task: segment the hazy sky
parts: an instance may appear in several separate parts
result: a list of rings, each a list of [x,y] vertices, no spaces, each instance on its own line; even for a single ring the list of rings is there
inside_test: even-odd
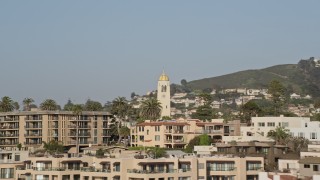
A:
[[[173,83],[179,83],[181,79],[191,80],[215,76],[248,69],[257,69],[278,64],[297,63],[301,58],[318,57],[320,48],[320,1],[296,1],[292,0],[282,1],[277,0],[259,1],[189,1],[185,0],[151,1],[147,0],[133,1],[82,1],[78,0],[58,1],[9,1],[1,0],[0,5],[0,97],[9,95],[13,99],[20,102],[24,97],[31,97],[35,99],[37,104],[47,98],[53,98],[63,105],[69,98],[77,103],[83,103],[89,98],[104,103],[118,96],[130,96],[131,92],[143,94],[156,88],[158,78],[164,68]]]

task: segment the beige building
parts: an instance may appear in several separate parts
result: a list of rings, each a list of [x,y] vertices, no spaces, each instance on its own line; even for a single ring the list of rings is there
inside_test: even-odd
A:
[[[36,157],[30,157],[25,160],[23,165],[16,166],[15,179],[24,180],[38,179],[45,180],[133,180],[208,180],[220,180],[224,179],[229,180],[241,180],[245,179],[252,180],[257,180],[258,175],[263,169],[264,160],[260,157],[217,156],[202,156],[198,157],[193,155],[184,154],[180,156],[170,156],[167,158],[152,159],[146,155],[141,155],[136,151],[118,151],[109,157],[99,158],[92,156],[83,155],[82,157],[67,157],[67,155],[60,156]]]
[[[161,104],[162,108],[161,113],[161,117],[168,116],[166,117],[170,117],[171,113],[170,114],[171,108],[170,99],[170,84],[169,77],[163,72],[159,78],[158,82],[157,93],[157,99]]]
[[[78,135],[79,146],[87,146],[90,144],[104,144],[108,143],[110,136],[110,122],[112,115],[106,112],[88,112],[84,111],[79,117],[75,116],[71,111],[36,111],[30,111],[12,112],[0,113],[0,148],[15,147],[20,143],[21,143],[23,147],[38,147],[42,145],[42,142],[49,142],[50,140],[61,141],[66,146],[75,146],[77,137]]]
[[[13,150],[0,150],[0,179],[13,180],[15,179],[15,170],[16,166],[23,165],[23,161],[28,158],[28,151],[23,150],[19,150],[16,148],[11,149]]]
[[[211,122],[203,122],[199,120],[193,119],[188,120],[181,120],[159,121],[150,121],[148,120],[135,126],[131,127],[131,146],[147,146],[169,148],[184,148],[188,143],[192,139],[196,136],[203,134],[207,134],[213,139],[213,143],[216,142],[220,142],[223,136],[229,136],[240,135],[240,120],[231,121],[228,123],[223,123],[223,119],[216,119]]]

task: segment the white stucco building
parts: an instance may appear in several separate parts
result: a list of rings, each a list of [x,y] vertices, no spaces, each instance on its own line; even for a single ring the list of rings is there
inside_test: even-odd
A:
[[[311,141],[320,141],[320,132],[319,130],[320,126],[320,122],[316,121],[310,121],[310,117],[285,117],[282,116],[278,117],[252,117],[252,125],[247,127],[241,127],[241,135],[244,136],[262,136],[266,137],[269,131],[272,130],[276,129],[276,127],[281,126],[289,130],[292,136],[303,137],[310,140]]]

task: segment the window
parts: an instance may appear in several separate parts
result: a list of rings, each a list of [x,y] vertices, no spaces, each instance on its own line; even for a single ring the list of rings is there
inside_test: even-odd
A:
[[[313,171],[319,171],[319,166],[317,165],[313,165]]]
[[[304,164],[304,168],[310,168],[310,165],[308,164]]]
[[[160,135],[155,135],[155,141],[160,141]]]
[[[303,132],[299,132],[298,135],[298,137],[304,137],[304,133]]]
[[[15,154],[15,161],[20,161],[20,154]]]
[[[12,168],[1,168],[0,175],[0,179],[5,179],[14,178],[14,169]]]
[[[310,133],[310,139],[317,139],[317,134],[315,132],[311,132],[313,133]]]
[[[155,126],[155,130],[156,132],[160,131],[160,126]]]
[[[139,140],[142,141],[144,141],[144,136],[139,136]]]
[[[149,130],[147,130],[147,135],[149,135]]]
[[[265,125],[265,123],[263,122],[259,122],[258,125],[260,127],[264,127]]]
[[[309,124],[305,123],[305,127],[308,127],[308,125]]]
[[[289,123],[287,122],[282,122],[282,127],[288,127],[289,125]]]
[[[267,125],[269,127],[275,127],[275,123],[273,122],[268,122]]]

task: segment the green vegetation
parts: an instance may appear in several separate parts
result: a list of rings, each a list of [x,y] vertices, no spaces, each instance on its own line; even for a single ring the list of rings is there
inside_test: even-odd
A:
[[[211,140],[210,136],[209,136],[206,134],[202,134],[202,135],[194,137],[195,138],[191,139],[186,147],[185,152],[188,153],[192,153],[194,149],[194,146],[203,145],[203,146],[210,145],[211,145],[212,140]]]
[[[288,92],[295,92],[301,94],[309,94],[315,97],[320,97],[320,74],[319,69],[314,66],[313,58],[306,60],[302,60],[297,64],[289,64],[273,66],[268,68],[256,70],[248,70],[225,75],[220,76],[216,77],[208,78],[192,81],[187,83],[187,86],[194,90],[198,89],[203,90],[209,88],[258,88],[267,88],[269,81],[276,80],[282,83],[284,87],[288,88]]]
[[[268,132],[267,136],[273,138],[275,140],[276,144],[285,144],[285,140],[289,137],[290,137],[289,132],[289,130],[282,127],[278,127],[274,130],[272,130]]]
[[[64,148],[63,144],[57,141],[51,140],[51,141],[47,143],[43,141],[43,147],[46,151],[47,152],[52,155],[54,154],[63,153],[64,149]]]
[[[140,110],[140,116],[144,119],[152,120],[156,120],[160,118],[161,112],[161,107],[162,109],[160,102],[155,98],[150,98],[142,102]]]
[[[23,110],[26,111],[30,111],[31,110],[31,106],[33,102],[34,104],[34,100],[31,98],[25,98],[23,101]]]
[[[8,96],[4,96],[4,98],[3,96],[0,102],[0,112],[10,112],[14,110],[15,109],[14,105],[14,101],[9,97]]]
[[[47,99],[43,101],[40,105],[41,110],[53,111],[58,110],[59,110],[59,107],[55,100],[51,99]]]

